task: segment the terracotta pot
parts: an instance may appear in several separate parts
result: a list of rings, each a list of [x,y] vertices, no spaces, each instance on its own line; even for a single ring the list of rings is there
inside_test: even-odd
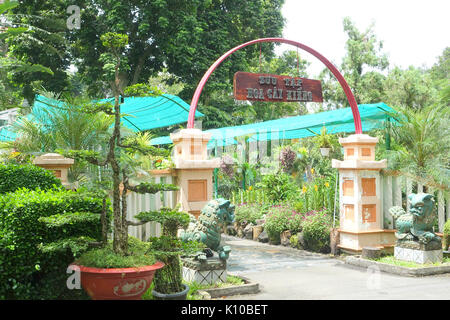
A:
[[[142,296],[149,288],[152,282],[156,270],[164,267],[164,263],[160,262],[156,262],[155,264],[143,267],[129,268],[94,268],[82,266],[78,266],[81,274],[81,284],[83,288],[93,300],[140,300]]]

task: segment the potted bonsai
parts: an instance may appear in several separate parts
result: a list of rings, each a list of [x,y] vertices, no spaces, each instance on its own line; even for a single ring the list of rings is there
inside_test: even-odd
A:
[[[331,135],[327,133],[326,127],[324,126],[321,130],[320,134],[315,136],[315,141],[318,145],[320,149],[322,156],[328,156],[332,145],[332,137]]]
[[[153,298],[159,300],[185,300],[189,289],[187,285],[182,283],[183,278],[182,274],[180,256],[192,254],[206,247],[202,244],[194,241],[187,242],[183,242],[177,237],[177,233],[180,228],[185,229],[189,226],[190,218],[189,213],[179,211],[179,204],[174,208],[163,208],[159,211],[143,212],[137,215],[136,218],[143,222],[149,222],[151,221],[160,223],[162,227],[162,233],[161,237],[157,238],[156,237],[149,239],[152,251],[157,258],[165,264],[164,268],[157,271],[154,278],[154,288],[152,291]]]
[[[113,224],[113,239],[111,243],[106,240],[106,233],[109,227],[107,219],[102,218],[103,240],[96,248],[88,250],[75,262],[81,273],[81,283],[86,292],[94,299],[140,299],[142,295],[150,287],[155,271],[162,268],[165,264],[157,261],[152,253],[149,243],[144,243],[136,239],[128,239],[128,226],[136,224],[127,220],[127,192],[132,191],[138,193],[156,193],[160,191],[178,190],[177,186],[167,184],[144,182],[133,185],[130,178],[136,165],[135,154],[158,156],[167,156],[170,152],[150,146],[137,136],[121,137],[121,105],[124,101],[123,96],[148,96],[162,94],[158,89],[142,84],[135,85],[125,89],[119,74],[126,66],[121,65],[122,52],[128,43],[128,37],[122,34],[106,33],[100,38],[104,46],[108,48],[109,52],[105,57],[109,62],[103,70],[109,71],[109,78],[114,96],[113,103],[107,102],[90,103],[83,105],[83,112],[102,112],[114,118],[114,124],[111,135],[106,144],[106,156],[102,156],[99,152],[83,150],[62,150],[58,151],[67,157],[85,161],[100,167],[107,166],[111,169],[111,173]]]

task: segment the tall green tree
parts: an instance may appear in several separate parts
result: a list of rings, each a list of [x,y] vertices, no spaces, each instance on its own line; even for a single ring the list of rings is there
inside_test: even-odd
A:
[[[346,43],[346,53],[339,68],[350,87],[358,104],[380,102],[383,96],[383,82],[385,78],[381,72],[387,68],[389,64],[386,54],[382,54],[383,42],[378,40],[374,32],[374,24],[372,24],[364,31],[359,31],[352,20],[347,16],[343,21],[344,31],[347,35],[348,39]],[[323,89],[324,99],[336,107],[345,107],[349,106],[343,90],[337,81],[328,69],[324,69],[320,76],[323,82]]]
[[[73,44],[72,53],[79,71],[87,82],[92,94],[103,95],[105,88],[109,87],[101,76],[104,64],[107,60],[105,48],[101,46],[100,35],[106,32],[120,32],[128,35],[129,41],[122,60],[120,76],[122,87],[145,81],[166,66],[169,72],[180,78],[185,86],[180,96],[185,99],[191,98],[195,87],[203,74],[218,57],[231,48],[246,41],[259,37],[280,36],[284,22],[281,13],[282,0],[263,1],[259,0],[242,1],[232,0],[195,0],[191,1],[171,0],[146,1],[140,0],[111,1],[106,0],[92,0],[81,2],[74,1],[81,7],[81,28],[70,33],[69,38]],[[216,70],[205,89],[205,99],[209,92],[230,86],[234,73],[245,66],[253,55],[257,54],[258,47],[251,47],[232,56]],[[263,51],[269,55],[274,45],[266,45]]]
[[[437,102],[438,95],[438,91],[433,84],[432,78],[427,70],[419,69],[411,66],[407,69],[403,70],[397,67],[391,70],[383,83],[383,89],[385,98],[382,100],[391,106],[406,106],[415,109],[420,109]]]
[[[0,4],[0,104],[0,108],[5,109],[18,106],[22,101],[22,94],[26,90],[26,86],[31,87],[35,83],[34,78],[37,75],[41,77],[52,77],[54,74],[52,70],[35,61],[27,56],[22,56],[14,53],[18,43],[24,41],[42,46],[47,46],[47,42],[36,39],[36,33],[44,34],[48,38],[54,36],[50,31],[38,27],[29,20],[30,16],[13,13],[19,6],[20,2],[7,0]],[[26,79],[26,85],[22,83],[18,83],[14,80],[19,77]],[[50,46],[49,48],[55,49]]]
[[[18,61],[44,66],[49,72],[30,72],[26,73],[20,72],[14,72],[10,74],[11,82],[21,88],[22,95],[27,99],[30,104],[33,102],[36,91],[42,84],[48,90],[54,92],[60,92],[66,89],[69,83],[66,71],[70,64],[70,57],[68,48],[68,44],[65,38],[65,34],[67,30],[66,21],[66,5],[67,1],[63,0],[51,1],[43,1],[22,0],[15,1],[18,5],[13,8],[7,18],[10,24],[17,27],[26,29],[26,31],[16,36],[6,38],[8,49],[8,54],[13,57]]]

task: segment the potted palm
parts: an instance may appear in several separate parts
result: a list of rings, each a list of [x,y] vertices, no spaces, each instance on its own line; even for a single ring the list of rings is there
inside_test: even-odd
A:
[[[128,237],[128,226],[137,224],[127,220],[127,191],[138,193],[156,193],[160,191],[171,191],[178,190],[177,186],[159,183],[143,182],[133,185],[130,178],[136,164],[133,155],[137,154],[157,156],[168,156],[168,151],[155,148],[141,141],[138,136],[121,137],[121,117],[120,106],[125,101],[121,98],[125,95],[132,96],[157,95],[162,93],[156,88],[152,88],[143,84],[134,85],[125,89],[119,74],[122,68],[127,68],[121,65],[122,52],[128,43],[128,37],[121,34],[107,33],[101,36],[102,44],[110,50],[106,58],[110,60],[108,66],[115,66],[104,70],[110,71],[109,77],[114,95],[113,103],[107,102],[90,103],[83,106],[83,111],[95,113],[102,112],[114,119],[112,133],[106,144],[106,156],[95,151],[79,150],[61,150],[60,153],[67,157],[85,161],[100,167],[107,166],[111,169],[111,187],[113,219],[113,239],[109,243],[106,238],[106,233],[109,228],[107,224],[107,219],[102,219],[104,233],[102,243],[97,247],[86,252],[76,261],[75,266],[81,271],[81,283],[86,292],[94,299],[139,299],[150,286],[156,271],[165,265],[161,261],[157,261],[149,244]]]
[[[159,300],[185,300],[190,287],[182,283],[183,278],[182,273],[180,255],[188,255],[197,252],[205,247],[203,244],[193,241],[187,242],[183,242],[177,237],[177,233],[180,228],[185,229],[189,226],[190,218],[189,213],[179,211],[179,204],[174,208],[163,208],[159,211],[143,212],[137,215],[136,218],[143,222],[149,222],[151,221],[160,223],[162,227],[162,236],[157,238],[155,237],[149,240],[152,251],[157,258],[165,264],[164,268],[157,271],[154,278],[154,288],[152,291],[153,298]]]

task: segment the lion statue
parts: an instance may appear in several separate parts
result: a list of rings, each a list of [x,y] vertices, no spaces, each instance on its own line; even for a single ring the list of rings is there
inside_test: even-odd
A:
[[[433,195],[424,193],[420,193],[416,194],[410,194],[408,197],[410,201],[410,210],[407,214],[402,207],[396,206],[389,209],[390,214],[394,217],[396,224],[397,231],[395,235],[399,241],[411,241],[418,242],[425,245],[433,241],[441,242],[441,238],[434,233],[433,227],[436,217],[434,209],[434,204]]]
[[[210,200],[201,211],[198,220],[192,215],[190,215],[191,220],[187,230],[180,233],[181,240],[185,242],[194,240],[205,244],[209,249],[217,252],[220,259],[225,260],[229,259],[229,254],[231,250],[229,246],[221,246],[221,234],[224,226],[234,222],[234,212],[235,208],[230,201],[222,198]],[[205,261],[212,253],[207,251],[197,255],[196,258],[201,261]]]

